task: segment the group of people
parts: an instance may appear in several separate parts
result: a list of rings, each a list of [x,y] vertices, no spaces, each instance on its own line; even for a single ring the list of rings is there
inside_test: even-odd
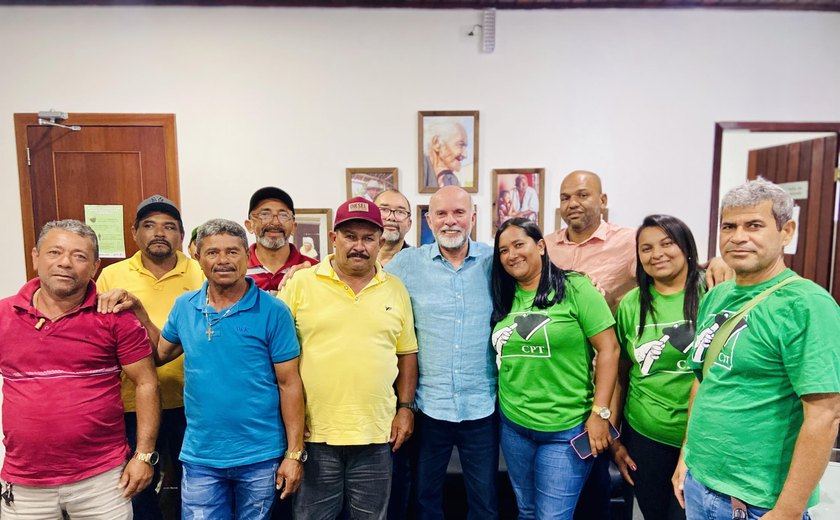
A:
[[[779,187],[759,178],[730,191],[722,201],[719,257],[703,272],[690,229],[676,217],[650,214],[636,230],[601,220],[607,199],[597,174],[576,170],[561,183],[560,212],[567,227],[545,235],[531,218],[511,217],[500,225],[492,247],[469,239],[475,216],[471,196],[458,186],[443,186],[431,197],[427,219],[436,242],[415,248],[404,241],[411,224],[410,202],[396,190],[383,191],[372,201],[358,196],[339,205],[329,237],[335,251],[319,260],[302,255],[289,240],[296,230],[293,198],[278,187],[261,188],[251,197],[244,227],[230,220],[211,219],[195,232],[196,262],[180,252],[185,229],[177,206],[158,194],[140,203],[132,230],[139,253],[106,268],[93,283],[99,263],[95,233],[77,221],[53,221],[43,228],[32,255],[38,276],[0,304],[0,369],[4,378],[3,424],[7,453],[2,472],[1,518],[161,518],[155,488],[164,461],[166,478],[179,485],[183,519],[269,518],[358,519],[444,519],[444,482],[454,446],[459,451],[470,519],[498,519],[497,480],[501,447],[521,519],[610,518],[609,461],[614,460],[646,519],[807,518],[840,421],[840,309],[826,291],[785,268],[782,252],[795,231],[790,197]]]

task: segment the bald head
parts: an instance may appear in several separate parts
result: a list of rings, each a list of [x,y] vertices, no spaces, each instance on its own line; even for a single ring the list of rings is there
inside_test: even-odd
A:
[[[569,228],[569,238],[577,242],[588,239],[600,224],[602,210],[606,207],[607,197],[602,191],[601,178],[593,172],[578,170],[570,173],[562,180],[560,194],[560,212],[562,218]]]
[[[568,174],[563,180],[561,184],[561,194],[564,186],[568,184],[587,184],[591,189],[596,190],[599,195],[602,193],[602,185],[600,177],[594,172],[583,170],[577,170]]]

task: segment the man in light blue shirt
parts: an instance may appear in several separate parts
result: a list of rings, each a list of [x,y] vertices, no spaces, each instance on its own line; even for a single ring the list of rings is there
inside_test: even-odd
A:
[[[419,519],[443,519],[443,486],[453,446],[458,448],[467,491],[468,519],[493,519],[498,517],[495,480],[498,469],[498,431],[495,410],[497,373],[490,343],[492,303],[490,289],[492,247],[468,239],[476,220],[471,197],[461,187],[445,186],[432,195],[427,220],[437,242],[400,252],[388,263],[386,270],[398,276],[409,291],[414,314],[418,345],[419,378],[416,395],[417,413],[415,426],[419,455],[417,465],[417,513]]]

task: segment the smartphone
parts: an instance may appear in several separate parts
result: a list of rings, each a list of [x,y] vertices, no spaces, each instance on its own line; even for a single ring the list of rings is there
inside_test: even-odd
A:
[[[571,444],[576,453],[581,459],[585,459],[593,455],[591,449],[587,430],[570,440]],[[620,434],[610,422],[609,426],[612,439],[615,439],[619,438]]]

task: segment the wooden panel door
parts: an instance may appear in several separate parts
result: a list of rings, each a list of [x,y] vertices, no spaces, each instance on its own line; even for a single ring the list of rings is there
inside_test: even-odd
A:
[[[84,221],[84,205],[89,204],[117,204],[123,207],[123,229],[127,257],[138,250],[131,236],[131,228],[138,203],[152,194],[161,194],[179,204],[179,195],[174,115],[142,115],[74,114],[64,124],[81,126],[79,131],[56,127],[38,125],[37,114],[15,114],[16,135],[18,147],[21,199],[27,278],[35,276],[29,255],[42,226],[51,220],[71,218]],[[102,259],[103,267],[121,259]]]
[[[835,299],[840,301],[840,280],[835,280],[834,287],[830,287],[833,268],[834,216],[836,203],[834,173],[838,157],[838,145],[837,134],[828,137],[750,151],[748,165],[748,179],[754,179],[759,175],[775,183],[808,181],[808,198],[793,201],[800,208],[797,251],[795,255],[785,255],[786,264],[803,277],[809,278],[833,293]]]

